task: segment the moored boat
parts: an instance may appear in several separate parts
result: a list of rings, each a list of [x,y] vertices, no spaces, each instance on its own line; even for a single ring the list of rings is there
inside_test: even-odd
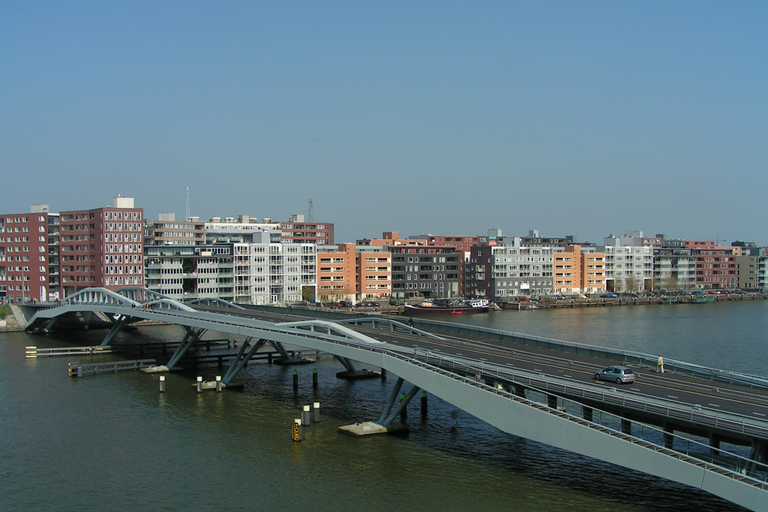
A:
[[[406,313],[442,313],[457,314],[487,312],[490,308],[490,301],[486,299],[455,300],[440,299],[438,300],[428,300],[413,304],[407,304],[404,306]]]

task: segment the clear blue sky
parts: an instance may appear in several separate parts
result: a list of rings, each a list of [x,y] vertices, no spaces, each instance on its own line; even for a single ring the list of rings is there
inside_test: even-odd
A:
[[[310,2],[168,1],[97,2],[4,0],[0,5],[0,170],[3,213],[27,212],[31,204],[49,204],[52,211],[95,208],[109,204],[116,195],[132,196],[150,219],[165,211],[184,217],[187,186],[192,214],[203,218],[243,214],[285,221],[292,213],[307,214],[309,198],[313,200],[315,221],[335,222],[338,243],[397,230],[404,236],[423,233],[469,235],[500,227],[506,235],[523,235],[536,228],[545,236],[577,235],[580,240],[601,242],[604,236],[634,230],[692,239],[748,240],[768,246],[766,215],[768,140],[768,1],[467,1]]]

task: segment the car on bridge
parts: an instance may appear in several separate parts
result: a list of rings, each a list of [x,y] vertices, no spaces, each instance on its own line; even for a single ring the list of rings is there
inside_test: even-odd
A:
[[[602,380],[614,382],[618,384],[634,382],[636,377],[632,369],[626,366],[613,365],[595,372],[594,378],[598,381]]]

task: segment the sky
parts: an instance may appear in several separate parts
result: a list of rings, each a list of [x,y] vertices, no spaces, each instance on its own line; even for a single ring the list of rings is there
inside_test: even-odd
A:
[[[313,214],[314,221],[334,223],[338,244],[397,230],[402,237],[421,234],[483,235],[492,227],[510,236],[525,236],[532,228],[549,237],[575,235],[579,241],[601,242],[605,236],[633,231],[724,243],[741,240],[768,246],[766,203],[768,184],[768,1],[370,1],[135,1],[128,2],[3,0],[0,6],[0,213],[28,212],[32,204],[48,204],[52,212],[109,206],[117,195],[132,197],[150,220],[169,211],[184,219],[188,192],[190,214],[202,218],[245,215],[285,222],[292,214]]]

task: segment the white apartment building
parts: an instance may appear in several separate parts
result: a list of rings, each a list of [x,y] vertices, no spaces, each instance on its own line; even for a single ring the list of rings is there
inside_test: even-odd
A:
[[[177,300],[217,298],[228,301],[234,300],[233,287],[233,249],[231,244],[201,246],[197,245],[145,245],[145,280],[147,288]]]
[[[271,241],[274,231],[252,232],[252,243],[233,243],[234,263],[233,269],[234,291],[234,302],[260,305],[278,303],[282,304],[299,302],[303,300],[312,300],[316,297],[317,277],[317,245],[308,243],[283,243]]]
[[[605,246],[604,250],[606,257],[606,289],[618,292],[633,292],[653,289],[653,247],[643,245],[643,233],[639,232],[628,232],[622,237],[609,236],[604,239]]]
[[[696,281],[696,262],[697,258],[693,249],[687,248],[658,248],[654,250],[654,269],[655,277],[653,285],[653,291],[663,290],[663,291],[694,288]]]
[[[471,248],[470,265],[470,295],[492,297],[499,300],[522,295],[544,295],[553,293],[553,253],[564,251],[564,247],[544,244],[531,245],[525,244],[522,237],[506,237],[498,240],[497,245],[477,246]],[[490,275],[481,269],[492,265]]]

